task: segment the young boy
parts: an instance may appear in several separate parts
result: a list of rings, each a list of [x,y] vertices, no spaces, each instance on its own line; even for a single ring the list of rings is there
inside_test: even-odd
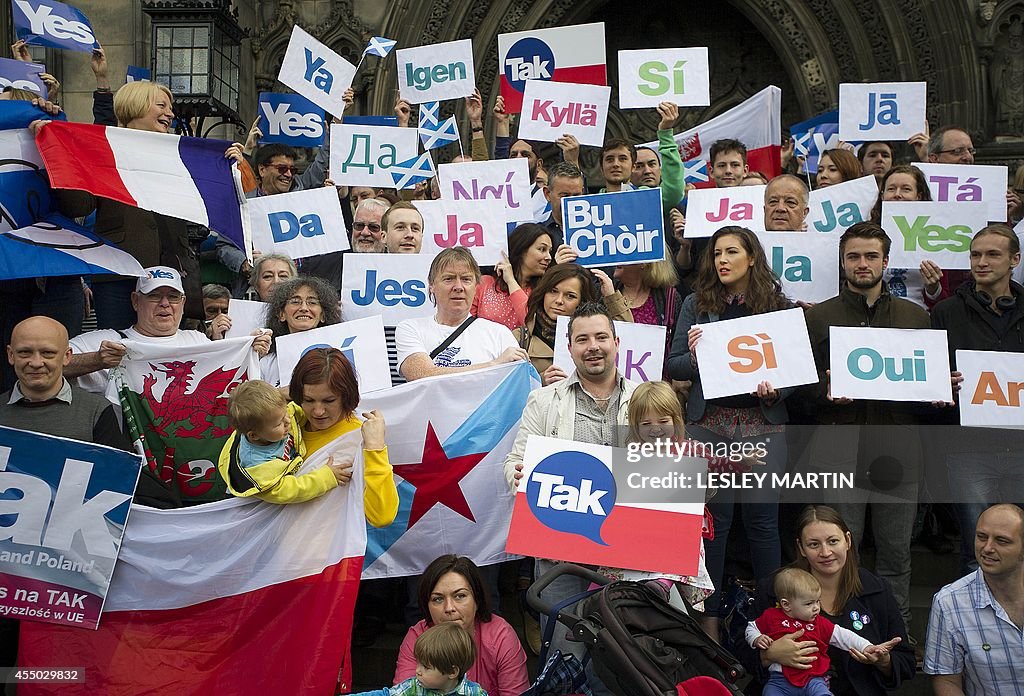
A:
[[[306,454],[300,430],[306,418],[300,408],[286,400],[282,393],[266,382],[251,380],[236,386],[229,399],[229,422],[235,430],[225,444],[219,458],[218,470],[230,493],[237,497],[256,497],[272,503],[297,503],[313,499],[350,480],[352,475],[352,462],[334,463],[332,456],[325,466],[301,475],[296,475]]]
[[[466,678],[466,673],[475,661],[476,651],[472,636],[457,623],[440,623],[428,629],[417,638],[413,651],[417,662],[416,676],[392,687],[353,696],[487,696],[487,692],[478,684]]]
[[[781,608],[769,608],[747,626],[745,637],[751,646],[758,649],[766,649],[779,637],[803,629],[802,641],[814,640],[818,649],[817,659],[809,669],[803,670],[787,667],[774,663],[769,666],[770,677],[762,692],[763,696],[793,696],[797,694],[809,696],[823,696],[832,694],[824,677],[830,666],[828,651],[830,645],[846,650],[854,649],[865,654],[885,654],[886,648],[871,644],[861,636],[820,616],[821,585],[809,572],[795,568],[787,568],[777,572],[774,583],[774,590]]]

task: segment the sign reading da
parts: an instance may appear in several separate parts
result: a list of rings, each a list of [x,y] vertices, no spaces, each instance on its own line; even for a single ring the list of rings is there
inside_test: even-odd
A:
[[[830,326],[830,346],[831,394],[833,398],[842,398],[899,401],[952,402],[952,393],[946,332],[942,330]]]
[[[0,489],[6,491],[0,510],[7,523],[0,534],[0,574],[5,579],[0,591],[0,614],[31,620],[96,629],[121,544],[142,460],[139,455],[108,447],[0,427]]]
[[[616,358],[616,367],[625,378],[636,382],[661,381],[665,359],[666,327],[639,323],[614,321],[615,333],[620,342]],[[572,374],[576,369],[568,348],[568,316],[559,316],[556,322],[553,364],[561,368],[568,374]]]
[[[660,187],[564,198],[562,200],[562,215],[565,231],[565,240],[578,254],[577,263],[584,266],[629,265],[663,260],[665,252],[665,239]]]
[[[988,224],[988,204],[981,202],[962,203],[914,202],[891,201],[882,203],[881,225],[892,240],[888,265],[894,268],[917,268],[922,260],[932,260],[942,269],[970,269],[970,245],[975,233]]]
[[[323,143],[326,132],[324,111],[301,95],[282,93],[265,93],[260,93],[258,102],[259,120],[258,126],[262,134],[260,143],[282,143],[298,147],[320,147]]]
[[[384,326],[395,326],[402,320],[420,317],[432,312],[433,308],[428,299],[428,287],[427,278],[432,256],[422,254],[346,254],[343,270],[341,301],[343,318],[347,321],[381,314]]]
[[[554,142],[565,134],[573,134],[581,144],[599,146],[603,145],[611,88],[606,86],[585,85],[553,82],[542,80],[530,80],[526,82],[518,137],[525,139]]]
[[[397,50],[397,58],[400,97],[413,104],[472,96],[475,89],[475,79],[472,40],[462,40]]]
[[[694,189],[687,193],[686,227],[685,233],[687,238],[711,237],[721,227],[737,225],[756,231],[764,230],[764,201],[765,185],[758,186],[740,186],[724,188],[712,188]]]
[[[349,250],[350,246],[343,221],[337,192],[332,186],[311,189],[249,199],[246,204],[250,217],[254,248],[267,252],[272,251],[286,254],[292,258],[303,258],[332,252]]]
[[[926,82],[901,82],[897,83],[872,83],[866,84],[846,83],[840,84],[839,99],[839,139],[848,142],[861,142],[869,140],[905,140],[926,129]]]
[[[957,368],[963,376],[959,398],[961,425],[1008,428],[1024,428],[1024,410],[1021,396],[1024,391],[1024,354],[1006,352],[957,350],[956,355]]]
[[[672,102],[680,106],[705,106],[710,104],[710,92],[708,48],[653,49],[618,51],[619,73],[619,107],[625,109],[654,107],[663,102]]]
[[[283,83],[322,108],[330,114],[339,115],[344,114],[345,106],[343,95],[351,84],[357,68],[299,27],[294,25],[278,78]]]
[[[99,46],[90,23],[84,14],[72,6],[53,0],[13,0],[12,6],[14,26],[18,39],[24,39],[27,44],[70,50],[90,52]]]
[[[397,164],[415,158],[419,147],[417,129],[382,126],[352,125],[353,124],[331,124],[330,172],[332,180],[338,185],[351,185],[393,188],[395,183],[390,170]]]

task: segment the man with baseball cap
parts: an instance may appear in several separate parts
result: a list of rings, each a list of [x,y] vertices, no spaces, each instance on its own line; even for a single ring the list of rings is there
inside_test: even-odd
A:
[[[144,269],[146,274],[138,279],[131,301],[137,316],[136,324],[122,331],[103,329],[82,334],[71,340],[72,358],[64,373],[67,378],[78,378],[78,386],[90,392],[103,393],[107,390],[109,379],[108,370],[120,363],[126,352],[122,339],[162,345],[187,346],[206,343],[210,340],[205,334],[197,331],[179,329],[182,320],[185,298],[180,271],[166,266],[155,266]],[[261,356],[267,353],[270,341],[270,334],[260,334],[252,346]]]

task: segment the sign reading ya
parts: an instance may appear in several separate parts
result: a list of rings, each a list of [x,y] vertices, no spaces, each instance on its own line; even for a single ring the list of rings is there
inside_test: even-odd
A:
[[[438,167],[438,180],[442,200],[451,201],[479,200],[484,201],[501,201],[505,209],[505,221],[510,222],[532,221],[533,217],[531,197],[531,186],[528,163],[523,158],[480,162],[470,162],[454,164],[443,164]]]
[[[4,58],[0,58],[0,92],[7,87],[31,91],[47,99],[48,91],[39,74],[46,71],[43,65]]]
[[[396,127],[343,124],[331,124],[330,172],[332,180],[339,185],[343,184],[392,188],[395,184],[389,170],[396,165],[416,157],[418,152],[418,140],[417,129]]]
[[[340,205],[336,191],[332,186],[252,198],[245,203],[250,217],[254,248],[264,251],[273,251],[287,254],[293,258],[300,258],[350,249],[342,217]]]
[[[320,147],[323,143],[326,132],[324,111],[301,95],[280,93],[260,93],[258,102],[259,116],[259,128],[263,134],[260,143],[283,143],[298,147]]]
[[[940,202],[984,202],[989,204],[988,221],[1003,221],[1006,217],[1006,185],[1008,172],[1006,166],[972,165],[929,163],[916,163],[926,176],[933,201]]]
[[[95,48],[99,47],[89,20],[78,9],[54,0],[14,0],[12,4],[14,26],[18,39],[24,39],[28,44],[70,50],[91,52]]]
[[[618,51],[619,75],[619,107],[624,109],[653,107],[666,101],[682,106],[702,106],[710,104],[708,48],[686,48]]]
[[[562,216],[566,242],[578,252],[577,263],[587,266],[623,265],[659,261],[665,257],[665,239],[660,188],[653,188],[562,198]]]
[[[508,245],[504,207],[499,201],[458,201],[432,200],[428,201],[417,201],[416,208],[423,215],[424,229],[421,253],[432,258],[443,249],[458,246],[468,247],[480,265],[493,265],[501,261],[503,252],[507,253]]]
[[[721,227],[735,225],[743,226],[755,231],[764,230],[764,196],[766,185],[738,187],[694,189],[687,193],[686,228],[686,237],[691,238],[711,237]]]
[[[843,327],[831,326],[830,331],[830,351],[831,393],[834,398],[870,399],[896,401],[952,402],[952,394],[946,334],[945,330],[875,328],[867,327]]]
[[[773,271],[780,280],[785,293],[790,299],[808,302],[820,302],[835,296],[839,284],[838,237],[797,232],[758,232],[757,236],[761,242]]]
[[[380,315],[385,326],[395,326],[402,320],[420,317],[432,311],[428,298],[427,274],[433,257],[422,254],[350,254],[345,257],[341,298],[343,315],[346,321]]]
[[[360,394],[391,388],[391,382],[383,324],[380,316],[371,316],[364,318],[277,337],[278,368],[281,375],[291,375],[300,358],[313,348],[338,348],[351,363],[357,375]]]
[[[519,130],[519,138],[553,142],[567,133],[576,137],[581,144],[599,146],[603,144],[611,87],[552,82],[541,80],[530,80],[526,84]]]
[[[840,84],[839,101],[839,139],[849,142],[860,142],[868,140],[905,140],[926,128],[926,82],[902,82],[900,83]]]
[[[802,309],[795,308],[735,319],[701,324],[702,335],[697,344],[697,352],[702,376],[701,383],[705,398],[709,399],[756,392],[758,384],[767,380],[776,390],[785,387],[816,383],[818,378]]]
[[[418,103],[454,99],[472,95],[475,88],[475,79],[472,43],[470,39],[397,50],[398,75],[400,96],[411,103]]]
[[[1024,353],[956,350],[956,364],[964,379],[959,396],[961,425],[972,426],[1011,428],[1024,428],[1024,410],[1022,406],[1022,393],[1024,389]]]
[[[809,196],[809,210],[806,222],[808,231],[842,234],[847,228],[858,222],[869,220],[871,211],[878,197],[878,185],[873,175],[870,175],[812,191]]]
[[[350,86],[357,70],[353,65],[295,24],[278,78],[281,82],[324,109],[328,114],[343,115],[345,108],[343,95]]]
[[[615,365],[627,379],[638,382],[656,381],[662,378],[665,359],[666,327],[662,326],[614,321],[615,330],[620,342]],[[553,364],[559,366],[569,375],[576,370],[568,348],[568,317],[561,316],[556,320],[555,343]]]
[[[889,263],[892,268],[917,268],[922,260],[930,259],[944,269],[970,269],[970,244],[975,233],[988,223],[988,204],[980,202],[962,203],[916,202],[893,202],[883,202],[881,224],[892,239]]]

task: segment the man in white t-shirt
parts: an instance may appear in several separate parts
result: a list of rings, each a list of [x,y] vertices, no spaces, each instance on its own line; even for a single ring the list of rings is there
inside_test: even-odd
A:
[[[185,298],[180,272],[164,265],[145,269],[147,275],[139,278],[131,300],[137,315],[137,323],[123,331],[104,329],[82,334],[69,341],[73,354],[64,374],[68,379],[77,378],[79,387],[88,391],[102,394],[107,390],[109,379],[108,369],[118,366],[127,351],[121,340],[126,339],[153,344],[187,346],[208,343],[209,339],[205,334],[197,331],[177,329],[182,319]],[[253,343],[253,350],[262,355],[268,351],[270,340],[269,334],[260,334]]]
[[[441,251],[432,262],[428,275],[429,292],[436,305],[435,315],[400,322],[396,330],[397,359],[400,371],[408,382],[430,376],[473,370],[508,362],[528,359],[526,351],[519,347],[512,334],[505,326],[485,319],[470,317],[470,310],[481,274],[479,266],[466,247],[453,247]],[[457,330],[459,334],[447,345],[442,346]]]

